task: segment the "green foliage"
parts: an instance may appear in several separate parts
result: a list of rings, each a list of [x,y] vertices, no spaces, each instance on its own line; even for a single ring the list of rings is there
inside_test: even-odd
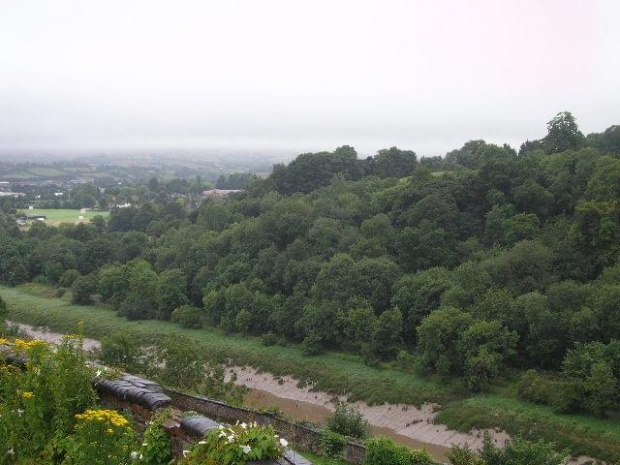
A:
[[[101,347],[100,358],[103,363],[110,366],[124,369],[132,372],[139,368],[139,363],[143,353],[140,343],[132,335],[126,331],[117,331],[101,339]]]
[[[58,282],[60,286],[68,288],[72,286],[77,279],[81,277],[81,275],[79,271],[75,269],[69,269],[64,272],[60,278]]]
[[[421,356],[421,362],[422,366],[442,376],[458,373],[463,369],[463,357],[458,348],[458,341],[465,330],[472,322],[472,316],[455,308],[446,307],[435,311],[426,318],[418,328],[418,345]]]
[[[126,419],[115,411],[105,410],[87,410],[83,413],[77,415],[77,421],[74,434],[69,437],[65,444],[66,454],[62,464],[69,465],[91,464],[96,465],[112,465],[127,464],[132,461],[131,454],[136,443],[134,433]]]
[[[168,465],[174,462],[174,456],[172,452],[172,440],[166,429],[166,423],[170,420],[171,415],[169,410],[165,410],[156,414],[148,426],[143,435],[143,442],[140,451],[140,462],[149,465]]]
[[[184,328],[201,328],[205,325],[206,317],[204,310],[198,307],[190,305],[184,305],[174,310],[171,316],[171,321],[177,323]]]
[[[7,451],[12,449],[13,455],[1,454],[0,463],[13,463],[11,459],[46,463],[51,454],[58,453],[68,446],[65,442],[67,435],[73,432],[76,424],[76,416],[94,405],[95,395],[91,383],[94,373],[86,364],[81,338],[75,336],[65,337],[55,352],[47,343],[38,340],[26,341],[19,339],[12,341],[2,340],[2,345],[9,345],[14,353],[19,356],[27,357],[28,363],[23,367],[7,365],[0,360],[0,442]]]
[[[312,356],[319,355],[323,352],[322,339],[321,337],[315,334],[311,334],[304,339],[300,347],[301,349],[301,353],[305,356]]]
[[[173,269],[162,272],[158,277],[158,282],[155,289],[156,293],[155,299],[157,308],[160,316],[164,319],[169,319],[173,311],[188,303],[187,293],[186,286],[187,288],[186,275],[179,269]]]
[[[208,397],[224,401],[234,405],[241,405],[248,390],[245,386],[234,384],[237,378],[235,373],[228,382],[226,379],[225,366],[212,362],[208,362],[205,367],[205,377],[201,391],[202,394]]]
[[[92,308],[72,305],[63,300],[46,298],[32,293],[26,288],[0,287],[0,292],[9,305],[9,319],[37,326],[46,326],[56,331],[67,332],[73,331],[80,320],[89,321],[85,328],[87,336],[99,339],[119,328],[124,328],[145,343],[152,344],[174,333],[184,333],[199,351],[213,361],[229,360],[236,365],[249,365],[277,375],[290,375],[302,380],[313,380],[315,389],[334,394],[348,393],[351,401],[364,400],[371,404],[388,403],[436,402],[444,405],[436,420],[440,424],[467,432],[474,428],[500,428],[514,435],[522,434],[554,441],[562,448],[570,448],[571,452],[578,455],[583,454],[614,462],[620,458],[620,430],[614,422],[581,415],[559,415],[553,408],[516,400],[504,391],[501,395],[479,395],[461,402],[451,383],[437,382],[412,374],[383,369],[379,370],[368,367],[346,354],[330,353],[317,359],[306,358],[294,347],[265,347],[256,339],[232,335],[228,336],[209,328],[200,331],[184,330],[169,322],[155,321],[138,322],[126,320],[117,316],[114,311],[102,307],[93,312]]]
[[[74,280],[72,288],[72,303],[82,305],[89,305],[93,303],[92,299],[92,295],[96,292],[97,287],[96,278],[91,275],[79,277]]]
[[[486,463],[479,457],[479,453],[476,451],[471,449],[467,443],[463,446],[453,445],[450,452],[446,453],[446,457],[449,461],[451,465],[486,465]]]
[[[272,346],[278,343],[278,338],[276,334],[272,332],[266,332],[261,338],[262,344],[265,346]]]
[[[252,424],[248,425],[242,423],[232,427],[213,430],[207,434],[203,441],[191,449],[185,458],[180,461],[180,465],[242,465],[247,462],[257,460],[272,460],[281,457],[288,442],[277,435],[271,426],[265,427]]]
[[[359,439],[367,439],[370,435],[370,424],[354,406],[344,403],[338,403],[334,413],[327,418],[327,429],[338,434]]]
[[[205,376],[205,362],[204,358],[197,348],[190,343],[186,336],[177,334],[171,334],[157,345],[156,350],[156,357],[158,364],[162,364],[163,368],[158,372],[158,377],[164,385],[186,389],[195,390],[199,387]]]
[[[323,453],[326,457],[337,459],[342,458],[347,442],[346,437],[336,432],[332,431],[328,429],[322,430],[321,439],[321,445]]]
[[[547,127],[548,131],[547,135],[543,140],[543,144],[547,153],[556,153],[571,149],[578,149],[584,147],[586,142],[584,136],[579,129],[571,112],[560,112],[548,123]]]
[[[185,195],[195,199],[203,184],[168,181],[159,173],[149,186],[113,186],[103,195],[91,184],[75,190],[77,202],[100,203],[107,197],[142,205],[114,211],[107,224],[51,226],[35,225],[21,232],[10,215],[0,217],[0,282],[14,286],[31,280],[64,287],[73,281],[75,302],[101,301],[130,320],[173,319],[181,325],[202,329],[185,333],[208,344],[211,358],[224,358],[223,349],[212,342],[212,326],[230,334],[241,333],[298,345],[288,360],[329,350],[324,356],[305,360],[303,369],[287,363],[286,369],[308,379],[305,366],[337,394],[350,390],[371,401],[413,393],[418,397],[436,397],[426,382],[411,376],[413,359],[402,357],[391,363],[401,350],[409,351],[425,372],[457,380],[453,385],[490,391],[513,370],[549,370],[539,379],[524,380],[520,396],[540,404],[551,398],[557,410],[614,416],[619,398],[610,394],[620,377],[612,342],[620,340],[620,289],[616,267],[620,249],[620,163],[616,157],[617,126],[584,139],[571,114],[564,111],[549,122],[545,139],[526,142],[518,154],[509,147],[471,140],[442,159],[428,159],[419,165],[413,151],[390,148],[361,161],[352,147],[302,155],[286,166],[278,165],[267,179],[257,179],[243,192],[187,210]],[[80,315],[107,336],[122,323],[96,311],[67,306],[61,322],[53,299],[45,299],[47,314],[35,307],[35,320],[67,327]],[[355,371],[402,364],[399,376],[417,379],[410,387],[403,381],[393,388],[384,375],[372,374],[383,383],[364,387]],[[285,350],[246,337],[237,356],[272,365],[268,358]],[[339,367],[351,355],[350,380],[340,380],[335,369],[323,374],[319,366],[335,356]],[[131,328],[145,337],[153,328],[166,334],[173,329],[150,321]],[[612,348],[588,347],[595,342]],[[96,290],[88,278],[96,276]],[[355,365],[361,357],[367,366]],[[56,295],[48,287],[45,296]]]
[[[565,454],[556,453],[553,443],[546,443],[541,440],[534,442],[530,442],[520,438],[516,438],[512,440],[502,449],[496,446],[490,436],[486,436],[483,448],[480,455],[486,465],[561,465],[566,458]]]
[[[555,402],[558,398],[558,393],[559,389],[558,383],[554,383],[544,378],[536,372],[536,370],[530,369],[524,373],[517,386],[519,398],[530,402],[549,405]]]
[[[488,322],[484,321],[478,321],[469,326],[462,334],[458,343],[458,349],[464,358],[464,378],[469,388],[473,390],[478,390],[488,387],[489,382],[500,375],[506,360],[514,354],[518,337],[516,333],[505,328],[497,321]]]
[[[618,382],[610,365],[602,360],[594,364],[590,374],[585,381],[585,389],[588,395],[586,404],[589,411],[598,416],[602,417],[606,417],[606,411],[617,404],[618,396]]]
[[[396,445],[390,439],[379,437],[368,440],[364,465],[391,465],[395,464],[402,465],[434,465],[435,463],[428,452],[421,450],[413,450],[403,446]]]

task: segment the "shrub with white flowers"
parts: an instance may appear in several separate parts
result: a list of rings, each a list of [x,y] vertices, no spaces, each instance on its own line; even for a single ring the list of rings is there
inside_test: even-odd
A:
[[[288,444],[284,438],[280,438],[271,426],[259,426],[255,423],[242,423],[229,427],[220,426],[219,429],[210,431],[205,438],[185,454],[185,458],[180,463],[184,465],[235,465],[257,460],[273,460],[282,456]]]

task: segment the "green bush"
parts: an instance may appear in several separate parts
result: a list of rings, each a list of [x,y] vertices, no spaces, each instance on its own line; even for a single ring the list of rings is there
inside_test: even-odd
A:
[[[220,427],[220,429],[211,430],[199,444],[193,447],[187,456],[178,463],[185,465],[242,465],[247,462],[261,460],[273,460],[282,456],[289,443],[284,439],[279,437],[271,426],[264,427],[253,424],[247,425],[243,423],[229,428]]]
[[[396,366],[398,370],[403,372],[410,373],[415,373],[416,366],[417,364],[415,356],[411,354],[405,350],[400,350],[397,355],[396,360]]]
[[[562,381],[557,398],[553,402],[554,407],[561,413],[573,413],[581,411],[583,409],[586,402],[586,388],[584,380],[574,379]]]
[[[370,436],[370,426],[369,422],[365,420],[360,412],[354,407],[345,403],[337,403],[334,414],[328,417],[327,422],[327,428],[332,431],[342,435],[360,439],[364,439]]]
[[[72,303],[80,305],[89,305],[93,303],[92,299],[92,295],[97,291],[97,282],[94,276],[88,275],[77,278],[74,282],[72,288]]]
[[[537,370],[529,369],[522,377],[517,386],[517,394],[520,399],[539,404],[552,404],[558,396],[560,390],[557,382],[551,381],[544,378],[535,371]]]
[[[174,322],[179,324],[185,328],[203,328],[205,321],[205,314],[203,310],[197,307],[189,305],[183,305],[172,312],[171,319]]]
[[[22,368],[6,364],[0,359],[0,443],[4,451],[0,456],[0,464],[15,463],[50,463],[50,453],[55,454],[68,448],[67,438],[76,426],[77,415],[94,406],[96,396],[91,384],[95,371],[86,365],[86,361],[82,346],[82,339],[75,336],[66,336],[60,346],[53,350],[48,343],[38,340],[29,341],[18,339],[12,341],[0,340],[0,344],[11,346],[13,353],[28,358],[28,363]],[[5,453],[12,450],[12,456]]]
[[[196,390],[205,378],[205,359],[196,346],[192,344],[185,335],[171,334],[156,346],[156,356],[157,362],[163,366],[157,376],[164,385],[169,386],[192,390]]]
[[[516,438],[509,442],[504,449],[497,447],[489,435],[486,435],[483,448],[480,455],[486,465],[561,465],[566,458],[566,454],[556,453],[553,443],[546,443],[541,440],[537,442],[531,442],[520,438]]]
[[[171,438],[166,429],[165,425],[171,417],[170,410],[165,410],[156,415],[144,433],[142,446],[140,450],[141,462],[147,465],[168,465],[174,458],[172,451],[172,443]]]
[[[485,465],[485,462],[480,458],[478,453],[470,448],[467,444],[463,447],[456,445],[451,448],[451,451],[446,454],[446,457],[451,465]]]
[[[321,444],[323,452],[327,457],[332,458],[341,458],[347,443],[346,437],[329,429],[325,429],[322,433],[321,440]]]
[[[58,283],[61,287],[70,288],[73,284],[81,275],[79,271],[75,269],[71,269],[64,271],[59,280]]]
[[[272,346],[277,344],[278,342],[278,338],[276,334],[270,331],[266,333],[261,337],[261,341],[264,346]]]
[[[64,465],[114,465],[131,463],[133,448],[135,444],[135,434],[128,420],[114,410],[92,410],[88,409],[84,413],[76,415],[77,421],[74,434],[69,437],[66,443],[66,455],[62,463]]]
[[[398,446],[391,440],[387,438],[379,437],[368,440],[364,465],[433,465],[436,463],[432,458],[428,452],[421,450],[416,450],[410,449],[404,446]]]
[[[140,345],[132,335],[125,331],[117,331],[108,336],[101,339],[101,350],[100,359],[104,364],[125,369],[129,371],[139,371],[139,362],[142,355],[142,349]]]
[[[7,307],[5,302],[0,295],[0,323],[2,323],[6,317],[7,313]]]
[[[323,351],[322,340],[320,336],[312,334],[308,336],[302,341],[301,346],[301,351],[304,356],[311,356],[320,355]]]

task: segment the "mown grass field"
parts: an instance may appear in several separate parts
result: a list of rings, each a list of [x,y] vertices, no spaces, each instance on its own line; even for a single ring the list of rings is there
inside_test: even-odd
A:
[[[113,310],[103,307],[70,305],[68,294],[61,299],[47,297],[53,294],[49,288],[35,285],[27,285],[16,288],[0,286],[0,294],[8,306],[8,319],[38,326],[46,326],[53,330],[63,332],[76,332],[79,322],[83,322],[85,335],[97,339],[123,328],[144,343],[152,343],[172,333],[183,333],[212,360],[240,365],[250,365],[277,375],[291,375],[299,379],[316,383],[316,389],[335,394],[348,394],[351,400],[363,400],[369,403],[409,403],[436,402],[444,405],[436,421],[466,432],[474,428],[501,428],[511,433],[552,442],[576,455],[584,454],[605,460],[620,461],[620,423],[615,420],[602,420],[583,415],[560,415],[548,407],[523,402],[511,396],[511,389],[499,389],[495,392],[472,397],[460,395],[456,387],[411,374],[387,369],[372,368],[364,365],[359,357],[337,353],[330,353],[310,358],[302,356],[300,350],[293,346],[263,346],[259,339],[225,334],[213,329],[192,330],[181,328],[175,324],[161,321],[128,321],[117,316]]]
[[[46,224],[53,225],[64,223],[87,223],[96,216],[109,217],[109,211],[87,211],[81,214],[79,209],[34,209],[32,210],[21,210],[17,213],[40,215],[46,215],[47,217]],[[82,220],[79,219],[80,216],[84,216]]]

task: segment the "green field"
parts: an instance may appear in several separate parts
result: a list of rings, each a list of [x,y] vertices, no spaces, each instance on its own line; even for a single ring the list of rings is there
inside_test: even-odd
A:
[[[338,353],[331,353],[314,357],[303,357],[296,346],[265,346],[256,338],[227,335],[212,329],[195,330],[183,329],[172,323],[160,321],[128,321],[117,316],[113,310],[99,306],[79,306],[70,304],[68,294],[61,299],[47,297],[56,293],[53,289],[33,284],[13,288],[0,286],[0,294],[8,306],[8,319],[38,326],[46,326],[58,332],[75,332],[80,321],[84,322],[85,336],[100,338],[122,328],[144,343],[152,343],[171,333],[183,333],[212,360],[240,365],[249,365],[276,375],[291,375],[299,379],[316,383],[316,389],[336,394],[348,394],[351,400],[364,400],[369,403],[400,403],[417,404],[430,401],[444,404],[437,420],[453,428],[467,431],[475,427],[502,428],[512,433],[554,442],[560,447],[576,455],[583,454],[606,460],[620,460],[620,424],[615,420],[603,420],[581,415],[559,415],[550,408],[523,402],[511,396],[511,389],[502,388],[493,393],[472,397],[459,395],[458,389],[443,382],[437,382],[411,374],[388,369],[376,369],[364,365],[359,357]]]
[[[80,210],[75,209],[35,209],[33,210],[21,210],[17,213],[41,215],[46,215],[47,217],[46,223],[52,225],[63,223],[74,223],[83,222],[87,223],[96,216],[109,217],[109,211],[87,211],[84,213],[80,213]],[[82,220],[79,219],[80,216],[84,216]]]

